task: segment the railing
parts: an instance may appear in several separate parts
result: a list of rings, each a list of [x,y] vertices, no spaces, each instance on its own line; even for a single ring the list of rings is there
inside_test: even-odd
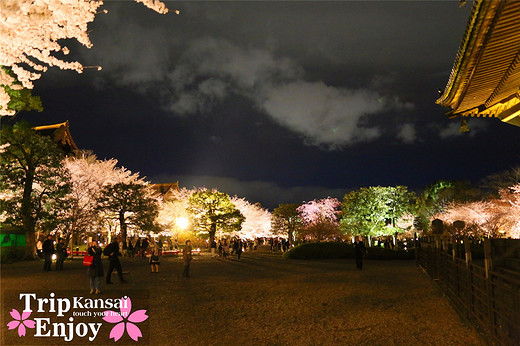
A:
[[[423,243],[418,255],[418,263],[441,288],[457,310],[471,322],[490,344],[503,345],[520,345],[520,281],[514,276],[501,273],[497,271],[488,270],[486,276],[486,267],[457,257],[446,251]]]

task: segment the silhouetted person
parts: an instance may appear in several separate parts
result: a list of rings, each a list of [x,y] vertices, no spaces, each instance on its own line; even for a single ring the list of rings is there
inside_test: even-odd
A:
[[[48,235],[42,246],[42,250],[44,255],[44,271],[51,271],[52,257],[52,256],[55,252],[53,241],[51,235]]]
[[[58,243],[56,246],[56,270],[59,271],[63,269],[63,264],[66,257],[68,256],[66,246],[63,238],[59,238]]]
[[[192,260],[192,252],[191,241],[187,239],[186,244],[186,245],[183,250],[183,260],[184,266],[183,273],[183,277],[189,277],[189,274],[190,264]]]
[[[354,250],[356,262],[357,269],[361,270],[362,268],[362,263],[363,255],[367,252],[366,248],[363,243],[357,235],[355,238],[354,246]]]
[[[114,241],[105,248],[105,255],[108,255],[109,259],[109,267],[107,272],[106,281],[107,284],[112,284],[111,279],[111,275],[114,268],[116,269],[121,283],[125,283],[126,281],[123,277],[122,273],[122,269],[119,258],[120,255],[119,244],[121,242],[121,238],[117,237]]]

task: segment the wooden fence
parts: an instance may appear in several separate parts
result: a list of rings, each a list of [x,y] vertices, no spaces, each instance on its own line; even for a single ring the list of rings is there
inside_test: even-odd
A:
[[[461,315],[467,318],[483,336],[488,343],[494,345],[520,345],[520,277],[510,273],[504,273],[497,268],[493,268],[491,254],[492,244],[488,239],[485,248],[486,259],[473,261],[470,254],[462,256],[456,250],[460,243],[432,238],[421,239],[421,246],[418,252],[418,263],[440,287]]]

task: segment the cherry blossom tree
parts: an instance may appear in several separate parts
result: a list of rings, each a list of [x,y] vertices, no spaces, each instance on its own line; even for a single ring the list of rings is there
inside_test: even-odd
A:
[[[338,208],[341,204],[338,199],[329,197],[311,201],[303,204],[297,208],[304,225],[300,230],[301,235],[310,236],[317,240],[322,240],[339,236],[341,235],[339,227],[338,218],[339,213]]]
[[[500,190],[500,194],[501,200],[507,204],[508,208],[508,212],[504,215],[503,220],[504,226],[502,230],[505,236],[511,237],[516,239],[520,239],[520,184],[516,184],[508,188]]]
[[[68,221],[60,224],[58,228],[66,238],[66,242],[73,239],[73,235],[84,236],[89,232],[101,229],[104,221],[108,219],[106,215],[100,215],[97,205],[97,201],[102,193],[103,187],[111,184],[124,183],[146,183],[137,173],[133,173],[126,168],[117,166],[118,162],[116,159],[98,160],[96,156],[89,152],[82,152],[78,157],[68,157],[63,161],[63,165],[68,171],[71,177],[72,189],[70,195],[68,208],[63,210],[62,212]]]
[[[449,225],[457,221],[463,221],[466,225],[460,229],[456,227],[448,227],[448,229],[453,235],[458,236],[489,237],[493,237],[498,235],[500,223],[500,215],[504,212],[500,208],[498,201],[474,201],[476,202],[455,203],[451,203],[444,212],[435,215],[432,217],[442,220]]]
[[[263,208],[258,204],[252,204],[243,198],[239,198],[236,196],[231,198],[231,201],[244,217],[244,221],[241,225],[241,229],[232,233],[232,234],[244,239],[252,239],[264,237],[272,237],[273,233],[271,229],[272,215],[269,211]]]
[[[16,77],[14,78],[4,72],[0,72],[0,115],[14,115],[14,110],[9,107],[10,96],[5,88],[19,89],[20,85],[15,82],[20,82],[22,86],[28,89],[33,89],[33,81],[39,79],[48,68],[53,66],[63,69],[74,70],[81,74],[85,67],[78,61],[64,61],[64,56],[70,53],[68,47],[62,46],[59,40],[74,39],[87,48],[91,48],[92,44],[89,38],[88,26],[95,18],[103,4],[102,0],[1,0],[0,5],[0,66],[9,67]],[[135,0],[161,14],[165,14],[169,11],[160,0]],[[174,12],[179,14],[179,10]]]

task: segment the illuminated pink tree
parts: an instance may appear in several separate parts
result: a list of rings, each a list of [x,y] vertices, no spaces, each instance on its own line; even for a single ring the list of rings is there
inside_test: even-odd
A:
[[[339,199],[328,197],[323,199],[310,201],[301,205],[297,210],[304,224],[304,226],[299,233],[305,236],[309,236],[317,240],[321,240],[328,239],[340,236],[338,218],[339,213],[338,208],[340,205]]]
[[[78,232],[93,231],[100,228],[102,220],[106,220],[106,218],[100,218],[97,208],[97,200],[102,192],[103,187],[110,184],[125,183],[145,183],[138,173],[134,173],[123,167],[117,167],[117,159],[102,160],[98,160],[95,155],[85,152],[76,157],[69,157],[64,160],[63,164],[71,176],[72,188],[69,200],[69,208],[64,208],[62,212],[62,218],[67,221],[60,224],[58,228],[66,237],[67,242],[74,235],[83,235]]]
[[[437,218],[442,220],[449,225],[456,221],[464,221],[465,225],[464,229],[449,228],[454,234],[460,236],[493,237],[498,235],[500,227],[500,221],[503,210],[499,201],[494,200],[492,201],[480,201],[461,203],[453,203],[449,205],[444,212],[434,215],[433,219]]]
[[[258,204],[252,204],[243,198],[239,198],[236,196],[230,199],[231,201],[241,213],[245,219],[241,226],[241,229],[232,234],[244,239],[254,239],[260,237],[272,237],[273,235],[271,228],[272,214],[267,210],[263,208]]]

